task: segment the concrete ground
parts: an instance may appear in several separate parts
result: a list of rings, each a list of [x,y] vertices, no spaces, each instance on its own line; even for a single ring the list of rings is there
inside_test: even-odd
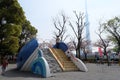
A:
[[[120,80],[120,66],[117,64],[112,64],[111,66],[107,66],[107,64],[93,64],[87,63],[86,66],[87,66],[89,71],[87,72],[79,72],[81,71],[73,72],[64,72],[52,74],[52,77],[46,78],[42,78],[38,75],[33,74],[30,72],[23,72],[15,70],[16,65],[14,64],[9,64],[9,65],[6,72],[4,76],[2,75],[0,75],[0,80]],[[1,68],[0,70],[1,72]]]

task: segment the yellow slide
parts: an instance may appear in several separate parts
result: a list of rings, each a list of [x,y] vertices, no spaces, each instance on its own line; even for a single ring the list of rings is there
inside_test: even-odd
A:
[[[78,71],[79,70],[75,64],[71,61],[61,49],[49,48],[50,51],[59,64],[63,71]]]

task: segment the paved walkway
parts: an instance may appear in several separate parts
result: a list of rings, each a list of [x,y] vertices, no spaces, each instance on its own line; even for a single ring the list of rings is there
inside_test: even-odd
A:
[[[87,72],[64,72],[53,74],[53,76],[48,78],[42,78],[38,75],[33,74],[30,72],[24,72],[18,71],[14,69],[16,66],[15,64],[9,64],[8,68],[4,76],[0,75],[0,80],[120,80],[120,66],[116,64],[108,67],[106,64],[102,65],[96,64],[92,64],[88,63],[86,64],[87,66],[89,71]],[[0,70],[1,72],[1,68]]]

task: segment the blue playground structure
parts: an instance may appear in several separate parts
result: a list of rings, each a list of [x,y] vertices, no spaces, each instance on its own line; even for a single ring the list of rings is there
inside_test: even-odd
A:
[[[24,45],[18,54],[17,61],[17,69],[23,71],[30,71],[34,73],[34,74],[38,74],[45,78],[48,77],[50,77],[51,76],[50,69],[49,65],[45,58],[43,57],[43,53],[41,49],[40,50],[39,45],[36,39],[31,39],[28,43]],[[85,65],[82,61],[76,58],[73,58],[71,57],[72,60],[75,65],[81,70],[87,72],[85,71],[89,71],[88,70]],[[65,53],[68,49],[67,45],[63,42],[58,43],[60,44],[56,44],[52,47],[55,48],[60,49]],[[54,51],[52,51],[52,54],[54,54]],[[58,53],[60,54],[58,50],[57,54]],[[59,58],[56,59],[59,60]]]
[[[31,71],[36,74],[39,74],[43,77],[49,77],[51,75],[50,72],[49,66],[46,60],[43,56],[42,50],[39,49],[37,40],[35,39],[30,40],[25,46],[24,45],[18,54],[17,63],[17,69],[21,70],[22,71]]]
[[[59,42],[59,43],[54,45],[53,48],[57,48],[60,49],[65,52],[66,51],[68,50],[68,46],[63,42]]]

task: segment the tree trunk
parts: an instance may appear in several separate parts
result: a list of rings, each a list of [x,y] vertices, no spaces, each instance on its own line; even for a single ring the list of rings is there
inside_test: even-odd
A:
[[[78,49],[80,48],[76,49],[76,57],[80,59],[81,59],[80,53],[80,49]]]
[[[87,53],[84,53],[85,57],[85,61],[87,61]]]
[[[76,57],[80,59],[81,59],[80,50],[80,37],[78,40],[78,43],[76,51]]]
[[[107,58],[107,62],[108,66],[110,66],[109,57],[107,52],[106,49],[104,51]]]

